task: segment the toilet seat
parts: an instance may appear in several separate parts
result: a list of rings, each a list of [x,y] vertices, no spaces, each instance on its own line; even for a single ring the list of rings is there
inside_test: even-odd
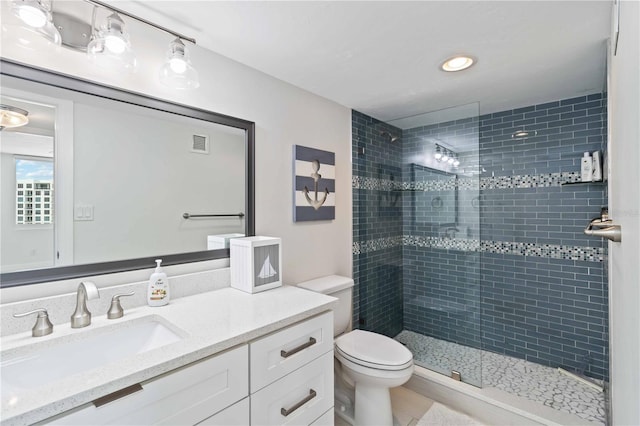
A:
[[[406,369],[413,365],[413,354],[400,343],[386,336],[362,330],[355,330],[336,338],[335,343],[336,353],[353,363],[360,366],[378,370],[397,371]]]

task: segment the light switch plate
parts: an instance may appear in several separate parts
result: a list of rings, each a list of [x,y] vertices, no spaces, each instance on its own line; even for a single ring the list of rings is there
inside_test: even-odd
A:
[[[94,206],[89,204],[79,203],[74,206],[74,221],[94,221]]]

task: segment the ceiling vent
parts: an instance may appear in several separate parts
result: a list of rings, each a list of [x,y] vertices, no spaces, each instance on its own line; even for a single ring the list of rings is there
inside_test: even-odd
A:
[[[196,135],[194,134],[192,138],[191,152],[203,154],[209,154],[209,137],[204,135]]]

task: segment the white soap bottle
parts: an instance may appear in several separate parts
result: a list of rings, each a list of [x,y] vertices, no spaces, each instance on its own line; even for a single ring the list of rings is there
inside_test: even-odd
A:
[[[597,181],[601,181],[603,177],[602,176],[602,168],[600,152],[598,151],[594,151],[592,155],[593,161],[593,169],[592,178],[594,182]]]
[[[169,284],[167,276],[163,271],[160,265],[163,259],[158,259],[154,261],[158,264],[154,272],[150,277],[148,286],[147,299],[148,305],[153,307],[167,305],[170,299],[170,295]]]
[[[589,152],[585,152],[581,160],[581,182],[591,182],[593,179],[593,162]]]

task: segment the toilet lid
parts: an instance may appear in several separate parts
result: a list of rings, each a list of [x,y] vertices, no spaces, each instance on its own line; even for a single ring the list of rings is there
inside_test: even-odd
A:
[[[339,337],[335,341],[336,350],[339,351],[341,355],[355,363],[372,368],[388,370],[399,370],[408,367],[412,365],[413,357],[412,353],[404,346],[400,343],[386,336],[362,330],[355,330]]]

